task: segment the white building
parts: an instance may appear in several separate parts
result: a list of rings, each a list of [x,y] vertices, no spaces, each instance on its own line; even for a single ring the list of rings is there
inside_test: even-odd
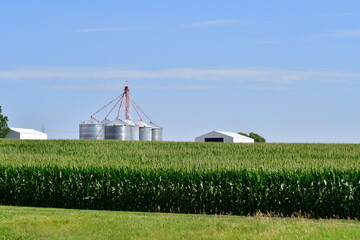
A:
[[[6,138],[15,139],[48,139],[47,134],[37,131],[33,129],[15,128],[10,128],[10,130]]]
[[[254,139],[241,135],[237,133],[228,132],[220,131],[213,131],[202,135],[195,138],[195,142],[223,142],[242,143],[254,143]]]

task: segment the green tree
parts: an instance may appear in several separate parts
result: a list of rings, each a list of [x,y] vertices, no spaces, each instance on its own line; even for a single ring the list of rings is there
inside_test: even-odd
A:
[[[0,138],[5,138],[10,130],[10,128],[9,128],[7,123],[8,121],[8,117],[1,114],[2,113],[2,109],[0,105]]]
[[[238,134],[248,137],[253,138],[254,140],[254,142],[259,143],[264,143],[266,142],[265,138],[264,138],[258,134],[257,134],[253,132],[252,132],[248,134],[242,132],[238,132]]]
[[[245,133],[241,132],[238,132],[238,134],[248,137],[249,137],[249,135]]]
[[[265,138],[264,138],[261,136],[253,132],[252,131],[249,135],[249,137],[253,138],[254,140],[254,142],[260,143],[264,143],[266,142]]]

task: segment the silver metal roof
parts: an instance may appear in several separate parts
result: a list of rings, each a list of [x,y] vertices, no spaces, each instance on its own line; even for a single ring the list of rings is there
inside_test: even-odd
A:
[[[107,124],[111,123],[111,120],[110,120],[106,118],[100,122],[103,124]]]
[[[135,124],[140,127],[152,127],[147,123],[146,122],[139,120],[141,121],[139,121]]]
[[[92,117],[88,119],[85,121],[81,123],[83,124],[99,124],[99,121]]]
[[[147,124],[149,125],[149,126],[153,128],[161,128],[161,127],[152,122],[151,122]]]
[[[136,126],[136,124],[132,121],[128,119],[123,121],[125,122],[125,123],[131,126]]]
[[[28,134],[43,135],[48,135],[44,133],[33,129],[17,128],[10,128],[11,131],[13,131],[17,132],[21,134]]]
[[[119,119],[116,119],[112,121],[107,125],[113,125],[120,126],[129,125],[127,124],[123,121]]]

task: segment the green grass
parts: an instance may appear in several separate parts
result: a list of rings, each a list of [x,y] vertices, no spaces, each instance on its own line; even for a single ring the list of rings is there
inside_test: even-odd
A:
[[[66,167],[102,166],[120,168],[127,167],[137,169],[177,169],[188,170],[192,169],[207,170],[223,169],[227,170],[254,169],[278,170],[285,169],[321,169],[330,168],[346,170],[347,169],[360,169],[360,144],[284,144],[280,143],[254,144],[208,143],[174,142],[127,142],[106,140],[102,141],[80,140],[49,140],[45,141],[25,140],[15,140],[1,139],[0,144],[0,165],[7,166],[43,166],[54,165]]]
[[[0,206],[0,240],[24,239],[29,240],[34,239],[38,240],[45,239],[360,239],[360,222],[352,220],[318,220],[298,218],[241,217],[235,216],[193,215],[153,213],[137,213],[123,212],[53,209],[40,208],[10,207]]]

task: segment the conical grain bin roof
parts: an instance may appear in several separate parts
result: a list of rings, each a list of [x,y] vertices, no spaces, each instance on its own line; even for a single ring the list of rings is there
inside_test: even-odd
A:
[[[100,122],[94,118],[92,117],[88,119],[81,123],[86,124],[99,124]]]
[[[127,124],[123,121],[119,119],[116,119],[114,120],[107,125],[122,126],[129,125]]]
[[[137,122],[136,125],[140,127],[151,127],[149,124],[141,120]]]

